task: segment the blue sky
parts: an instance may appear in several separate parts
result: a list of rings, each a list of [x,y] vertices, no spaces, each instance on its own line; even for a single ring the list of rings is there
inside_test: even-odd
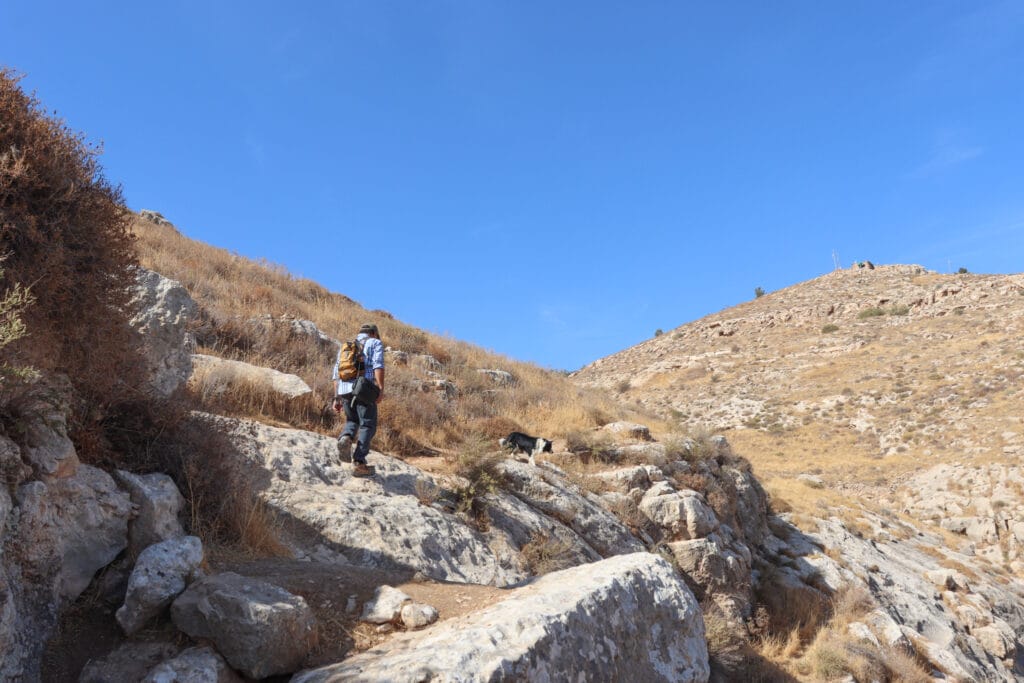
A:
[[[24,86],[103,148],[107,176],[122,185],[130,207],[160,210],[187,235],[244,255],[267,259],[403,321],[549,367],[573,369],[679,325],[751,298],[756,286],[770,291],[829,272],[834,262],[918,263],[939,271],[1020,272],[1024,240],[1024,2],[490,2],[63,2],[4,0],[0,15],[0,62],[25,74]]]

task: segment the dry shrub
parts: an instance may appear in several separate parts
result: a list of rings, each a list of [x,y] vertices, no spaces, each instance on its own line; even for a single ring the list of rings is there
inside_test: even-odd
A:
[[[610,436],[599,432],[575,430],[566,434],[567,450],[577,456],[582,462],[587,463],[592,460],[607,464],[616,463],[619,458],[619,451],[615,447]]]
[[[807,585],[792,581],[773,566],[766,564],[761,573],[761,579],[755,591],[757,602],[766,608],[769,618],[765,635],[771,637],[787,637],[795,630],[803,643],[811,642],[815,635],[831,616],[831,601],[820,591]]]
[[[705,627],[711,673],[710,679],[711,683],[727,683],[733,681],[740,681],[762,683],[788,683],[796,680],[774,662],[752,646],[749,640],[744,626],[730,621],[718,606],[712,600],[705,600],[701,605]]]
[[[496,492],[506,484],[506,476],[500,465],[505,459],[502,453],[489,450],[484,439],[479,436],[468,441],[464,446],[452,459],[452,468],[454,474],[464,479],[466,483],[454,489],[457,511],[467,514],[481,527],[486,527],[488,523],[486,508],[485,497]]]
[[[527,564],[532,574],[540,575],[574,566],[574,557],[571,544],[566,540],[540,532],[535,532],[528,543],[521,548],[521,556]]]
[[[420,455],[456,451],[471,433],[483,434],[492,440],[513,430],[553,439],[618,420],[658,423],[651,415],[638,413],[636,408],[617,404],[601,390],[579,388],[564,374],[511,359],[447,337],[429,334],[399,322],[384,311],[367,311],[347,297],[288,274],[283,268],[252,260],[188,239],[172,227],[138,219],[134,225],[143,264],[182,283],[197,301],[204,315],[196,335],[201,346],[213,354],[302,376],[320,398],[298,416],[287,406],[266,406],[260,418],[324,432],[332,428],[317,418],[314,409],[331,394],[329,377],[334,358],[331,351],[300,347],[311,342],[290,336],[286,322],[290,319],[312,319],[323,333],[338,339],[350,339],[363,322],[377,323],[385,345],[413,355],[405,365],[388,361],[385,398],[380,404],[379,430],[374,446],[397,455]],[[515,376],[515,383],[504,387],[476,371],[481,368],[502,368]],[[428,371],[455,385],[456,393],[447,395],[433,389]],[[234,409],[244,413],[244,402]],[[432,362],[419,354],[431,354]]]
[[[99,161],[100,150],[60,120],[48,115],[38,100],[22,91],[12,70],[0,69],[0,254],[9,255],[4,266],[11,281],[29,285],[36,303],[22,312],[29,338],[14,345],[14,355],[41,370],[66,372],[84,401],[84,409],[72,416],[72,434],[76,437],[84,430],[99,430],[94,424],[110,413],[115,403],[135,397],[142,383],[142,367],[128,324],[136,258],[129,228],[131,217],[124,208],[120,190],[105,179]],[[79,440],[79,455],[90,461],[98,455],[89,445],[102,446],[102,438]]]

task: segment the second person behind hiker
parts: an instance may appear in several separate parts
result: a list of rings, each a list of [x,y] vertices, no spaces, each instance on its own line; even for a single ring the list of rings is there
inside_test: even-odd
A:
[[[353,475],[360,477],[372,476],[373,471],[367,464],[366,459],[372,439],[377,429],[378,410],[376,405],[384,396],[384,349],[376,324],[363,324],[355,340],[361,345],[364,365],[362,377],[364,383],[371,383],[374,388],[368,388],[370,394],[376,389],[376,396],[369,400],[364,392],[359,392],[363,398],[353,392],[358,382],[338,381],[334,403],[334,410],[345,414],[346,422],[338,441],[338,451],[343,462],[351,459],[354,463]],[[339,355],[339,363],[335,367],[335,377],[338,377],[338,366],[341,360]],[[353,453],[351,449],[353,440],[357,444]]]

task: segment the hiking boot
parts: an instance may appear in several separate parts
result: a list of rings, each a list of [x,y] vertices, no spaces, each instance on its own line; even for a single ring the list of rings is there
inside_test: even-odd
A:
[[[374,475],[375,471],[373,467],[369,466],[365,463],[355,463],[353,471],[353,477],[371,477]]]
[[[348,463],[352,461],[352,437],[346,434],[341,436],[337,441],[337,448],[340,460],[340,463]]]

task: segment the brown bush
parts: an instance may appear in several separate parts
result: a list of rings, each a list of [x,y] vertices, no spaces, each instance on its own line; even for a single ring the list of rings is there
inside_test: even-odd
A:
[[[100,151],[58,119],[47,115],[40,102],[20,89],[18,76],[4,68],[0,72],[0,253],[9,255],[4,266],[11,281],[29,285],[36,302],[22,313],[29,339],[12,345],[15,356],[42,370],[66,372],[83,398],[91,420],[80,414],[73,415],[73,432],[102,431],[98,425],[113,405],[137,393],[141,369],[127,325],[136,258],[129,228],[131,216],[124,208],[120,190],[105,179],[98,160]],[[94,435],[96,444],[104,440]]]

